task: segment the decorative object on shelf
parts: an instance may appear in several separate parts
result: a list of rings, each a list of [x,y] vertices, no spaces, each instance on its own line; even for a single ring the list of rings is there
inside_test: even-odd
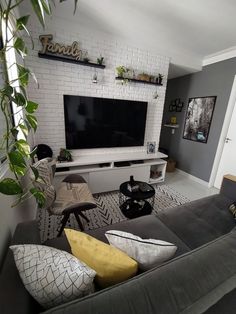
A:
[[[157,179],[161,177],[162,177],[162,171],[158,170],[158,168],[153,169],[151,168],[150,174],[150,178],[153,179]]]
[[[189,99],[188,107],[186,113],[185,123],[184,127],[183,138],[189,140],[195,141],[203,143],[207,143],[209,133],[213,114],[216,100],[217,96],[209,96],[205,97],[198,97]]]
[[[119,78],[124,78],[124,74],[129,72],[129,69],[124,66],[119,66],[117,67],[116,68],[117,74]]]
[[[42,58],[53,60],[66,62],[75,63],[88,66],[101,68],[105,68],[105,65],[96,63],[94,62],[90,62],[90,59],[88,58],[88,54],[87,50],[83,56],[83,51],[80,49],[79,44],[76,40],[70,45],[66,45],[51,41],[53,40],[53,36],[52,34],[48,34],[46,35],[41,35],[40,34],[39,39],[42,45],[42,49],[39,51],[38,55],[41,59]]]
[[[97,62],[99,65],[103,65],[104,61],[104,57],[100,55],[100,58],[97,58]]]
[[[145,73],[141,73],[136,76],[134,70],[132,69],[127,68],[123,66],[118,66],[117,68],[116,66],[117,75],[116,80],[121,80],[123,84],[124,83],[130,82],[143,83],[147,84],[158,85],[162,86],[163,85],[162,83],[163,75],[159,74],[158,77],[153,76],[155,75],[150,75]],[[162,78],[160,81],[160,77]]]
[[[98,81],[97,74],[96,70],[93,76],[92,82],[95,83],[99,82]]]
[[[71,162],[72,160],[72,156],[70,151],[66,149],[62,148],[60,150],[59,156],[57,158],[58,161],[61,162]]]
[[[152,142],[147,142],[147,154],[152,154],[156,153],[156,142],[154,141]]]
[[[146,81],[149,82],[150,80],[150,76],[149,75],[145,73],[140,73],[142,74],[138,74],[137,79],[142,81]]]
[[[157,90],[153,95],[153,99],[157,99],[159,96]]]
[[[172,116],[170,119],[170,123],[175,125],[176,123],[177,125],[177,120],[176,116]]]
[[[184,102],[181,101],[180,98],[178,98],[172,101],[171,102],[170,106],[169,107],[169,111],[172,112],[181,112],[184,105]]]
[[[163,75],[159,73],[157,78],[156,79],[159,85],[162,85],[162,80],[163,82],[164,75]]]

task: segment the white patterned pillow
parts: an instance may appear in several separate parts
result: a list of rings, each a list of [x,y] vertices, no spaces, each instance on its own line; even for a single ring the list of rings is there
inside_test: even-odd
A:
[[[93,282],[96,272],[67,252],[58,250],[54,248],[41,245],[36,245],[26,244],[24,245],[14,245],[10,247],[13,252],[16,265],[18,269],[21,278],[27,290],[44,308],[49,308],[64,303],[93,292]]]
[[[143,239],[130,233],[114,230],[108,230],[105,234],[110,244],[121,250],[138,262],[140,269],[145,270],[149,269],[159,264],[160,264],[169,259],[175,254],[177,248],[174,244],[160,240],[152,239]]]

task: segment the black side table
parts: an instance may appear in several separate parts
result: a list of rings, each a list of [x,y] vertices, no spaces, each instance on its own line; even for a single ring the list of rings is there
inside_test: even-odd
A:
[[[139,217],[145,215],[151,214],[153,208],[155,197],[155,189],[150,185],[144,182],[138,181],[133,181],[131,187],[131,182],[127,181],[120,185],[119,194],[119,202],[120,208],[125,217],[130,219]],[[139,187],[132,191],[132,186]]]

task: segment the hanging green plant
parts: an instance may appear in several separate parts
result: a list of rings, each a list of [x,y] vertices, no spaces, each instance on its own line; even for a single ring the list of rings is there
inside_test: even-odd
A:
[[[7,195],[17,195],[17,201],[15,204],[33,196],[36,200],[39,206],[43,206],[45,199],[44,194],[33,186],[33,182],[28,186],[22,185],[22,177],[27,176],[31,172],[33,173],[35,182],[39,179],[38,171],[31,164],[31,159],[37,150],[32,151],[28,142],[28,136],[31,131],[35,132],[37,129],[37,119],[35,113],[39,105],[27,97],[27,87],[31,76],[36,80],[34,75],[29,68],[25,67],[24,60],[28,53],[28,48],[24,41],[24,35],[27,34],[33,43],[30,33],[27,26],[30,15],[16,17],[15,10],[19,5],[28,0],[5,0],[0,2],[0,14],[1,18],[0,29],[0,38],[1,42],[0,49],[0,64],[2,75],[3,87],[0,88],[0,110],[3,115],[6,128],[4,135],[0,139],[0,152],[6,156],[7,162],[10,170],[13,174],[13,178],[5,178],[0,181],[0,193]],[[42,26],[45,27],[45,15],[51,15],[51,4],[55,4],[53,0],[30,0],[33,10]],[[20,61],[16,63],[9,64],[8,56],[12,50],[19,55]],[[9,73],[12,67],[16,68],[17,77],[10,77]],[[19,113],[22,115],[14,125],[13,121],[14,117]],[[78,0],[74,0],[74,12],[75,12]],[[16,111],[12,113],[12,104],[15,104]],[[67,0],[59,0],[62,2]]]

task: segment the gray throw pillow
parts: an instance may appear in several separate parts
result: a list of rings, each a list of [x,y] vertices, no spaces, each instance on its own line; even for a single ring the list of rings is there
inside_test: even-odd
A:
[[[24,245],[14,245],[10,247],[13,252],[16,265],[25,287],[32,296],[45,308],[49,308],[72,300],[86,295],[94,291],[93,282],[96,272],[67,252],[46,246],[26,244]]]

